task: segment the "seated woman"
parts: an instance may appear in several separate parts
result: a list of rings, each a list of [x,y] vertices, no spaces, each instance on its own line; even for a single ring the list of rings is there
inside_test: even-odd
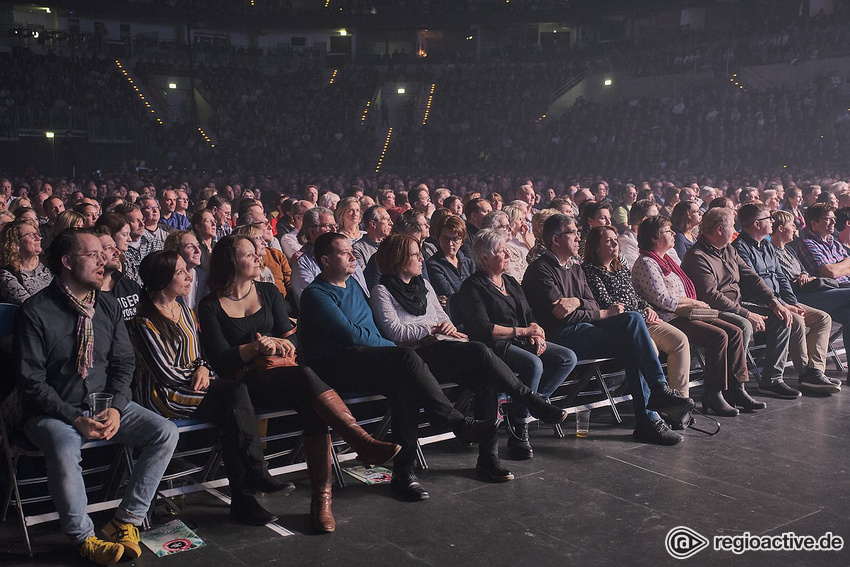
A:
[[[673,210],[670,219],[672,229],[675,233],[675,240],[674,249],[680,260],[684,255],[696,241],[698,234],[698,228],[702,217],[702,213],[699,206],[693,201],[685,201],[677,204]]]
[[[441,307],[434,288],[422,276],[422,261],[419,242],[409,234],[394,234],[384,239],[376,253],[376,260],[382,273],[380,284],[372,289],[370,301],[375,321],[384,336],[397,344],[412,346],[440,382],[458,382],[475,393],[475,418],[480,420],[495,419],[499,392],[507,392],[518,403],[528,407],[532,414],[550,424],[560,423],[566,418],[567,412],[550,404],[517,379],[512,370],[494,355],[491,349],[479,342],[468,342],[466,335],[457,330]],[[513,473],[502,467],[498,454],[498,437],[495,430],[492,435],[479,443],[479,457],[475,472],[480,479],[492,482],[503,482],[513,479]]]
[[[766,407],[766,403],[754,401],[744,388],[748,378],[746,351],[742,329],[738,326],[720,319],[709,321],[692,320],[680,315],[690,308],[707,308],[707,304],[696,299],[696,292],[692,281],[667,254],[674,246],[674,237],[668,221],[662,217],[649,217],[641,224],[638,241],[641,254],[633,266],[632,281],[636,292],[655,308],[660,319],[683,331],[692,343],[705,349],[705,363],[703,404],[709,409],[722,409],[722,414],[734,415],[718,398],[721,391],[732,409],[739,407],[749,411]]]
[[[121,274],[138,283],[141,281],[138,272],[138,267],[132,262],[127,261],[126,254],[131,240],[129,219],[121,213],[109,212],[100,216],[95,224],[95,228],[99,231],[103,230],[102,227],[106,227],[114,241],[116,247],[120,254],[121,267],[120,270]]]
[[[464,221],[458,216],[444,217],[442,224],[434,227],[434,234],[438,237],[439,249],[426,263],[429,279],[441,301],[445,302],[460,289],[462,282],[474,272],[474,263],[459,250],[466,240],[467,232]]]
[[[188,294],[180,300],[196,312],[199,301],[209,292],[206,285],[207,273],[200,267],[201,259],[201,246],[194,233],[186,230],[177,230],[170,233],[164,244],[164,250],[176,251],[186,263],[186,268],[192,275],[192,283]]]
[[[17,219],[6,224],[0,237],[0,302],[21,304],[32,295],[49,285],[53,278],[53,273],[39,260],[42,249],[42,238],[37,222],[26,219]]]
[[[458,296],[459,309],[465,332],[471,340],[484,343],[516,373],[521,382],[544,398],[548,398],[564,381],[576,366],[577,360],[572,350],[546,341],[545,332],[535,321],[522,289],[515,279],[505,273],[508,260],[507,245],[508,235],[502,230],[482,229],[472,242],[472,255],[478,270],[464,282]],[[528,405],[521,399],[515,401],[510,415],[508,449],[514,459],[529,459],[534,455],[529,440],[529,425],[531,418]]]
[[[334,210],[334,217],[339,228],[339,232],[346,235],[350,239],[352,243],[359,239],[362,235],[360,225],[362,214],[359,200],[355,197],[347,197],[338,202]]]
[[[274,275],[271,269],[266,265],[264,260],[267,250],[267,246],[263,230],[257,226],[251,225],[241,225],[234,228],[232,234],[246,236],[253,242],[260,260],[260,277],[257,281],[269,283],[275,283]]]
[[[175,251],[156,251],[142,259],[139,270],[144,286],[136,316],[129,325],[137,356],[136,391],[134,397],[144,406],[169,418],[194,418],[215,423],[220,426],[222,434],[221,447],[225,467],[232,489],[231,516],[237,520],[260,525],[273,520],[274,516],[262,508],[253,495],[255,491],[274,492],[294,489],[294,485],[275,479],[268,473],[257,429],[257,420],[245,384],[234,380],[214,380],[207,363],[201,355],[197,332],[197,322],[191,309],[177,301],[177,297],[186,296],[192,283],[192,276],[183,259]]]
[[[208,283],[211,293],[201,300],[198,310],[201,328],[201,343],[214,371],[222,378],[242,380],[254,406],[293,407],[302,415],[308,470],[313,491],[311,502],[311,524],[318,532],[332,532],[336,528],[331,508],[331,444],[326,422],[358,452],[364,464],[380,464],[392,458],[401,447],[377,441],[360,428],[342,400],[308,367],[284,365],[284,357],[293,363],[296,349],[294,329],[287,315],[283,298],[274,284],[256,281],[260,274],[259,256],[252,240],[245,236],[231,235],[221,239],[214,248],[211,256]],[[270,521],[257,512],[249,517],[265,523]]]
[[[646,323],[650,335],[658,350],[667,354],[667,376],[670,387],[680,391],[684,397],[688,397],[690,364],[690,345],[687,337],[682,331],[659,319],[657,314],[646,301],[638,296],[632,284],[630,270],[621,263],[617,232],[614,227],[600,226],[591,229],[587,237],[584,261],[582,265],[587,281],[600,308],[606,309],[615,304],[621,304],[626,311],[635,311],[641,313]]]

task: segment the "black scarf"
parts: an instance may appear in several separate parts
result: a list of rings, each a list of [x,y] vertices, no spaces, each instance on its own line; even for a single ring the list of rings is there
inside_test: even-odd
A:
[[[398,276],[382,275],[379,282],[386,287],[392,296],[401,306],[404,310],[413,315],[417,316],[421,316],[426,313],[427,305],[427,289],[426,289],[423,276],[419,276],[413,277],[409,283],[404,283]]]

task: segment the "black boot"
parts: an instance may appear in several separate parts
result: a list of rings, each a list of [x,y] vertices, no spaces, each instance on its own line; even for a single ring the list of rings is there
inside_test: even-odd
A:
[[[243,492],[236,487],[233,491],[231,498],[230,513],[231,518],[241,523],[260,526],[277,521],[278,517],[268,511],[259,504],[254,496]]]
[[[289,493],[295,489],[295,484],[277,479],[269,474],[263,453],[262,447],[257,429],[257,420],[252,408],[240,406],[229,411],[226,422],[222,428],[222,449],[225,461],[237,459],[242,463],[242,479],[238,482],[244,492],[249,493],[263,492],[267,493],[284,492]]]
[[[726,399],[730,405],[741,408],[744,411],[750,412],[755,410],[766,409],[767,403],[754,400],[747,392],[744,382],[734,382],[724,393]]]
[[[739,415],[739,411],[727,403],[720,391],[711,391],[705,390],[702,395],[701,400],[703,411],[707,416],[710,411],[721,417],[734,417]]]
[[[530,444],[529,437],[529,428],[528,423],[520,423],[512,424],[511,421],[506,419],[505,422],[509,433],[507,443],[508,450],[511,457],[516,460],[527,460],[533,458],[533,450]]]
[[[514,479],[513,473],[509,470],[503,467],[498,454],[498,435],[494,433],[491,437],[483,441],[479,445],[479,455],[476,467],[476,475],[479,480],[496,483],[506,482]]]
[[[546,399],[534,392],[530,392],[524,400],[530,414],[534,417],[539,419],[549,425],[559,424],[565,420],[568,414],[567,410],[558,407],[552,404]]]

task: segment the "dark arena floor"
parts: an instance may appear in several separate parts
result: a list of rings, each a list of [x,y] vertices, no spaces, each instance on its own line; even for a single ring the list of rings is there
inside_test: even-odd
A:
[[[770,542],[781,545],[804,541],[799,536],[832,536],[850,537],[846,510],[850,507],[850,452],[850,394],[846,390],[830,397],[805,396],[797,401],[770,400],[766,410],[733,418],[720,418],[722,430],[712,437],[691,429],[684,432],[685,442],[672,448],[637,444],[631,438],[630,403],[620,404],[625,422],[616,426],[607,407],[593,411],[589,438],[556,438],[549,427],[540,428],[532,438],[535,454],[531,461],[503,461],[517,477],[506,484],[486,484],[474,479],[475,450],[459,448],[453,439],[425,445],[429,468],[419,476],[432,498],[422,503],[404,503],[392,498],[388,485],[367,486],[349,478],[348,488],[334,490],[335,534],[313,535],[308,527],[309,487],[304,471],[290,475],[299,488],[289,496],[262,496],[263,505],[280,516],[277,526],[251,527],[230,523],[227,504],[208,491],[186,495],[183,519],[206,543],[205,547],[159,559],[146,549],[135,565],[178,565],[182,567],[224,565],[465,566],[538,565],[678,565],[664,546],[671,529],[686,526],[698,535],[679,534],[677,552],[685,553],[703,537],[709,540],[707,547],[681,563],[691,565],[792,565],[845,566],[850,564],[850,548],[829,551],[751,550],[738,554],[730,550],[738,544]],[[31,528],[35,557],[28,559],[13,509],[0,528],[0,562],[16,565],[79,565],[83,563],[52,522]],[[96,514],[96,526],[109,520],[109,511]],[[714,544],[727,545],[729,550],[714,550]],[[697,400],[701,391],[698,387],[690,393]],[[564,429],[575,427],[571,415]],[[158,516],[155,526],[171,518]],[[721,543],[716,536],[734,536]]]

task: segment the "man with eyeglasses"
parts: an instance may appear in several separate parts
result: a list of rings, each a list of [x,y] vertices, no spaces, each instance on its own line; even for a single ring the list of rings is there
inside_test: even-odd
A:
[[[767,238],[772,232],[772,217],[768,205],[757,203],[747,203],[738,210],[738,219],[742,229],[738,237],[732,244],[744,262],[758,274],[773,294],[774,300],[783,305],[791,318],[791,333],[789,345],[791,359],[799,377],[799,389],[830,394],[840,391],[840,380],[836,384],[824,374],[832,320],[828,314],[799,302],[779,261],[776,249]],[[767,309],[752,297],[747,289],[743,289],[742,298],[747,304],[747,308],[766,315]]]
[[[161,209],[161,222],[176,230],[190,230],[190,222],[186,215],[177,212],[178,194],[174,190],[166,189],[162,194],[159,201]]]
[[[783,379],[791,334],[792,314],[761,278],[740,256],[731,244],[734,231],[734,210],[724,207],[710,208],[701,219],[699,238],[683,257],[681,267],[694,284],[697,298],[720,312],[720,318],[740,327],[744,333],[744,344],[748,344],[754,332],[765,332],[764,362],[759,381],[759,393],[782,399],[796,399],[802,395],[799,391],[787,385]],[[743,304],[742,298],[745,294],[750,303]]]
[[[835,207],[827,203],[815,203],[807,208],[805,212],[805,219],[808,230],[797,249],[799,258],[805,269],[812,275],[835,279],[841,286],[850,285],[850,253],[835,237],[834,233],[836,224]]]
[[[292,291],[296,304],[300,303],[301,294],[306,287],[311,284],[321,271],[321,267],[314,257],[313,250],[314,243],[320,235],[339,231],[333,212],[325,207],[317,206],[307,211],[304,215],[301,229],[299,233],[299,240],[304,242],[304,246],[294,255],[291,263],[292,271]],[[353,276],[368,298],[369,294],[362,268],[358,264]]]
[[[365,270],[367,264],[372,256],[377,250],[380,243],[392,232],[393,222],[385,207],[378,204],[367,209],[363,214],[362,222],[365,229],[365,234],[352,245],[352,251],[360,267]]]
[[[51,497],[59,515],[60,527],[77,547],[81,556],[99,565],[113,564],[123,557],[133,559],[141,554],[138,526],[142,524],[179,437],[176,426],[168,420],[132,402],[131,386],[134,370],[134,354],[119,306],[113,298],[99,291],[103,283],[106,260],[102,244],[92,231],[72,228],[60,234],[49,247],[48,262],[56,276],[52,284],[34,296],[21,307],[15,321],[14,348],[19,355],[16,360],[17,386],[22,395],[25,416],[24,433],[44,454]],[[80,464],[82,443],[99,439],[115,441],[141,450],[122,500],[110,522],[96,536],[94,524],[86,512],[87,496]],[[95,416],[87,415],[87,396],[91,393],[107,393],[113,395],[112,406]]]
[[[302,227],[304,214],[315,206],[310,201],[304,200],[299,200],[294,203],[291,209],[292,229],[279,237],[281,248],[291,265],[293,261],[293,257],[301,248],[303,244],[299,240],[299,234]]]
[[[143,215],[145,235],[149,241],[157,241],[156,250],[161,250],[164,242],[168,235],[173,229],[168,225],[160,221],[160,206],[158,202],[154,197],[148,196],[142,196],[138,201],[139,206]]]
[[[214,243],[232,232],[231,218],[232,214],[232,206],[230,201],[225,197],[218,195],[213,195],[207,202],[206,209],[210,211],[213,215],[217,224],[216,235],[213,240]]]
[[[625,311],[623,304],[617,303],[605,309],[599,308],[581,267],[576,260],[579,246],[580,234],[573,218],[566,215],[556,214],[546,220],[542,229],[546,251],[528,267],[521,285],[535,317],[545,331],[545,339],[573,350],[579,359],[616,357],[622,360],[632,396],[636,425],[632,436],[636,441],[671,446],[683,441],[683,437],[669,428],[656,412],[664,410],[673,415],[681,415],[694,408],[694,402],[669,387],[642,315],[635,311]]]
[[[100,287],[101,291],[114,297],[118,303],[125,323],[129,322],[136,314],[138,304],[140,300],[142,290],[138,283],[121,273],[121,255],[107,227],[100,227],[103,232],[99,232],[98,236],[106,256],[104,267],[104,274],[103,283]]]

